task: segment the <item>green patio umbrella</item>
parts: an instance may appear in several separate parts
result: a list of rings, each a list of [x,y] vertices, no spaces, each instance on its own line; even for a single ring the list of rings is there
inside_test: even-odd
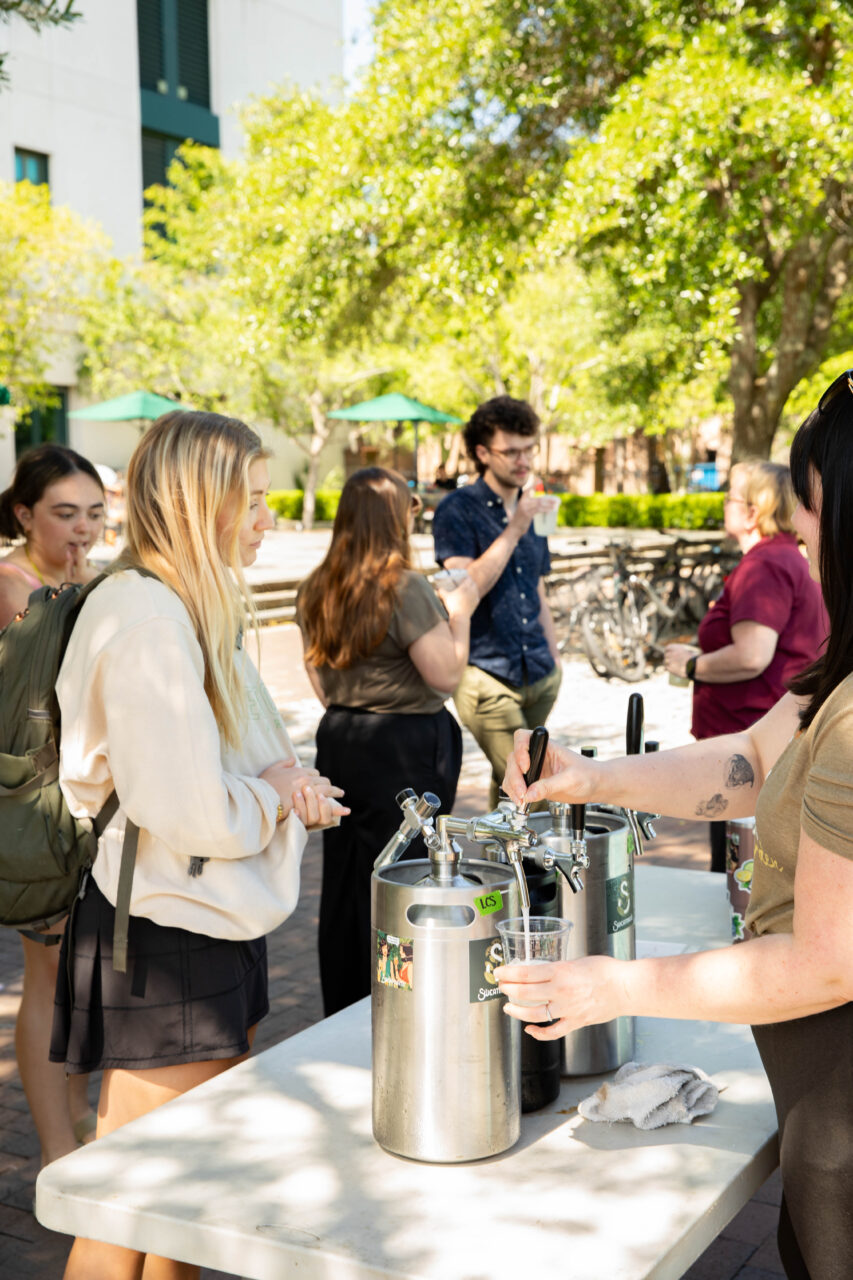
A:
[[[169,411],[188,407],[175,401],[144,390],[139,390],[74,411],[69,414],[69,418],[94,421],[109,421],[154,420]]]
[[[462,420],[399,393],[392,393],[342,409],[330,412],[327,416],[331,418],[364,422],[369,421],[414,422],[414,441],[413,462],[415,486],[418,482],[418,424],[422,422],[458,424]]]

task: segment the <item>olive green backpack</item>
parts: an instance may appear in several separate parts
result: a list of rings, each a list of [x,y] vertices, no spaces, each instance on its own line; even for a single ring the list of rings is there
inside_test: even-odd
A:
[[[85,599],[108,575],[103,573],[84,586],[67,583],[58,588],[44,586],[31,593],[27,608],[0,632],[0,924],[39,934],[67,915],[83,892],[97,853],[98,839],[119,806],[114,790],[94,819],[73,817],[59,786],[60,711],[55,691],[56,680],[71,633]],[[125,972],[130,893],[139,831],[128,819],[122,854],[114,939],[114,968]]]

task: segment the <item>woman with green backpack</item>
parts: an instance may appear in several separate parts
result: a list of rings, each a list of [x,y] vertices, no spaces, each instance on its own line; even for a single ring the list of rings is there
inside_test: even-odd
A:
[[[84,599],[56,684],[62,719],[59,781],[73,815],[96,815],[114,788],[119,806],[101,837],[91,877],[65,937],[57,1001],[51,1056],[72,1073],[103,1069],[98,1115],[99,1137],[232,1066],[248,1054],[257,1024],[268,1010],[265,934],[283,922],[296,906],[306,830],[335,824],[345,813],[339,787],[297,762],[282,720],[242,642],[253,609],[242,569],[253,563],[272,517],[264,499],[269,485],[268,459],[258,436],[241,422],[212,414],[175,411],[148,428],[130,461],[127,476],[127,542],[114,571]],[[143,1273],[162,1280],[189,1280],[197,1268],[91,1240],[77,1239],[69,1257],[65,1280],[136,1280]],[[113,964],[113,951],[125,824],[139,828],[138,850],[130,888],[126,968]]]
[[[102,533],[105,508],[104,488],[95,467],[77,452],[59,445],[43,444],[21,455],[10,486],[0,494],[0,536],[15,542],[11,551],[0,559],[0,630],[26,607],[31,592],[44,585],[57,586],[66,581],[84,583],[94,578],[97,571],[89,566],[85,557]],[[20,1076],[39,1141],[43,1166],[94,1137],[95,1117],[88,1102],[88,1076],[67,1077],[61,1065],[47,1062],[59,952],[57,944],[65,923],[61,921],[48,932],[21,931],[24,959],[23,993],[16,1023],[16,1056]]]

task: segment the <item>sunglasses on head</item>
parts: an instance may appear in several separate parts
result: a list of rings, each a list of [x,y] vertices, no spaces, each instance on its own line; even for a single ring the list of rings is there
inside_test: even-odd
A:
[[[823,394],[820,399],[818,409],[820,413],[824,412],[830,403],[847,388],[853,395],[853,370],[847,370],[836,378]]]

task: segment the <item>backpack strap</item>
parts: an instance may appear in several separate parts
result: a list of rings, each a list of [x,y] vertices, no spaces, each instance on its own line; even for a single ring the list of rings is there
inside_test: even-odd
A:
[[[131,892],[140,828],[127,818],[123,845],[116,900],[113,942],[113,968],[118,972],[126,973]]]

